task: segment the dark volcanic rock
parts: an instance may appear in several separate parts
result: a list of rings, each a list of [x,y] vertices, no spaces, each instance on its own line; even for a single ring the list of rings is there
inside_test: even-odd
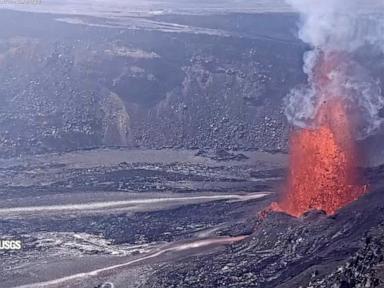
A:
[[[232,153],[227,151],[223,149],[219,149],[213,152],[211,151],[201,150],[200,150],[194,155],[199,156],[207,157],[209,158],[218,161],[239,161],[246,160],[249,158],[248,157],[241,153]]]
[[[313,211],[298,219],[279,213],[273,213],[255,223],[254,231],[250,238],[227,248],[226,253],[217,253],[205,256],[197,256],[191,259],[177,262],[170,265],[165,264],[156,272],[143,287],[261,287],[265,288],[274,287],[284,288],[301,287],[315,288],[342,287],[380,287],[384,284],[382,275],[384,262],[383,244],[384,232],[384,196],[382,188],[371,193],[344,209],[334,216],[326,217],[322,211]],[[370,172],[372,178],[374,173],[377,179],[383,176],[380,168]]]
[[[0,24],[8,28],[0,33],[0,91],[1,95],[0,124],[0,154],[4,156],[90,148],[106,146],[136,146],[156,148],[171,147],[233,149],[237,148],[250,149],[280,150],[286,148],[287,125],[281,107],[281,101],[291,88],[305,80],[301,68],[304,46],[294,40],[290,29],[279,30],[283,23],[294,29],[292,15],[270,15],[281,23],[277,26],[267,24],[259,31],[262,37],[236,31],[214,35],[193,33],[194,26],[204,25],[204,20],[190,16],[189,21],[193,22],[190,33],[166,33],[160,30],[138,32],[134,30],[71,24],[55,21],[54,15],[32,14],[2,10]],[[250,31],[256,24],[272,22],[263,16],[251,15],[244,18],[244,31]],[[212,16],[211,20],[224,29],[228,28],[228,23],[221,17]],[[227,15],[229,22],[240,20],[238,15]]]

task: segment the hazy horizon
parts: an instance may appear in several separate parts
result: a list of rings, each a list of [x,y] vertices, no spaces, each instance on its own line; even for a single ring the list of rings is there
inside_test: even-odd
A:
[[[141,14],[182,13],[192,14],[199,13],[249,12],[286,12],[291,10],[284,0],[257,0],[253,1],[245,0],[236,0],[210,1],[194,0],[190,1],[180,0],[166,0],[162,1],[148,0],[141,1],[133,0],[110,0],[112,1],[96,0],[92,1],[86,0],[54,0],[50,1],[38,0],[28,0],[23,2],[40,3],[38,4],[6,4],[9,3],[15,3],[19,0],[5,0],[0,3],[0,9],[7,9],[34,12],[44,12],[61,14],[84,15],[107,16],[124,16],[134,14]]]

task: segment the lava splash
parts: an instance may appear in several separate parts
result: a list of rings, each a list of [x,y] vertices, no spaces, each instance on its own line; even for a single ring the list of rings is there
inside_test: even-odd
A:
[[[322,102],[313,121],[312,128],[296,129],[291,133],[290,142],[290,168],[285,193],[279,203],[272,204],[272,210],[284,212],[297,217],[312,209],[322,210],[328,214],[333,214],[339,209],[359,198],[367,191],[367,185],[361,185],[356,168],[359,163],[357,149],[354,138],[355,128],[355,119],[351,119],[350,103],[346,103],[346,98],[331,94],[327,101]],[[331,93],[327,86],[327,70],[331,67],[327,65],[321,67],[317,80],[319,87],[319,93]]]

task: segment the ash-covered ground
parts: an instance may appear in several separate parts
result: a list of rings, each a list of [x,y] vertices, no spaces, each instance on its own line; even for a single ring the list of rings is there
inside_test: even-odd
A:
[[[302,55],[309,48],[296,38],[298,16],[282,9],[278,12],[266,4],[263,9],[222,9],[215,13],[218,3],[210,7],[209,13],[181,11],[184,6],[179,3],[178,9],[121,14],[109,9],[107,15],[74,9],[55,11],[56,1],[50,9],[34,13],[0,9],[0,139],[0,238],[23,240],[21,251],[0,251],[0,287],[158,288],[231,287],[327,288],[332,287],[384,287],[383,251],[384,221],[382,132],[363,143],[371,167],[362,169],[371,193],[330,217],[319,211],[313,211],[298,219],[277,212],[260,218],[260,214],[283,190],[287,164],[287,141],[289,129],[284,113],[283,99],[291,89],[306,80],[302,68]],[[373,51],[359,51],[359,56],[377,78],[382,79],[384,65]]]
[[[0,273],[3,287],[110,287],[150,287],[383,287],[384,259],[382,250],[384,230],[383,167],[366,168],[364,173],[372,192],[332,216],[327,216],[320,211],[309,212],[299,219],[280,213],[271,213],[261,218],[260,213],[276,198],[286,173],[287,155],[261,152],[236,152],[185,150],[105,150],[99,150],[14,158],[1,161],[1,234],[4,239],[20,239],[23,243],[22,251],[1,251],[2,266]]]
[[[243,152],[168,150],[99,150],[14,158],[1,161],[1,176],[0,233],[4,239],[22,239],[24,248],[20,251],[2,252],[1,257],[3,265],[1,271],[2,287],[12,287],[58,279],[82,272],[87,272],[130,262],[139,259],[137,269],[156,271],[157,269],[141,265],[145,258],[159,252],[165,251],[152,259],[153,263],[167,259],[179,259],[190,254],[201,253],[198,248],[187,244],[203,241],[203,246],[214,248],[231,240],[226,238],[252,234],[255,215],[277,196],[273,192],[283,176],[286,155],[261,152]],[[120,272],[111,269],[111,282],[121,281],[118,287],[130,287],[142,278],[146,281],[148,273],[129,272],[132,267],[128,265],[129,270]],[[79,287],[92,287],[102,281],[97,277],[81,277],[62,282],[58,287],[72,287],[79,281]],[[131,273],[135,274],[136,279],[127,279]],[[178,250],[179,245],[187,245],[184,249]],[[31,287],[44,287],[41,283]]]

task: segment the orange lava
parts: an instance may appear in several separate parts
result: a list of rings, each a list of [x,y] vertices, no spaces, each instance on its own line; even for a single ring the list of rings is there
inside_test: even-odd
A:
[[[323,210],[328,214],[333,214],[339,209],[357,199],[367,191],[367,186],[359,184],[359,178],[357,174],[358,156],[353,135],[354,131],[353,123],[349,117],[345,100],[340,97],[331,97],[329,101],[322,103],[314,121],[314,129],[301,129],[293,131],[290,138],[290,170],[285,193],[279,203],[272,204],[271,209],[277,211],[281,211],[297,217],[312,209]],[[318,83],[327,84],[323,75]]]

